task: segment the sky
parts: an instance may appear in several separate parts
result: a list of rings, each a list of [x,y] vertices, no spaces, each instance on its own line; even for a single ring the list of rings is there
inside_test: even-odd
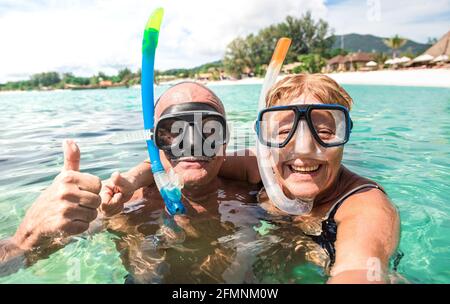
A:
[[[140,62],[142,32],[152,10],[160,6],[166,9],[161,31],[155,68],[162,70],[173,68],[190,68],[204,63],[222,59],[228,43],[238,36],[244,36],[272,24],[282,22],[288,14],[298,18],[309,9],[315,19],[322,18],[328,22],[336,34],[360,33],[388,37],[396,34],[420,42],[427,42],[429,37],[439,38],[450,30],[450,0],[419,1],[414,0],[221,0],[50,0],[0,0],[0,83],[28,78],[32,74],[46,71],[71,72],[79,76],[90,76],[100,71],[113,75],[121,68],[128,67],[135,71],[139,68]]]

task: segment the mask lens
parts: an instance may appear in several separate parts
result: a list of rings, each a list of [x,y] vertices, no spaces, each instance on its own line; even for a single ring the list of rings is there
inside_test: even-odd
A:
[[[159,148],[163,150],[167,150],[174,146],[179,144],[182,140],[184,136],[185,131],[189,124],[185,121],[174,118],[167,118],[162,120],[158,123],[158,127],[156,131],[156,144]]]
[[[347,129],[345,112],[343,110],[335,109],[313,109],[311,112],[311,121],[315,132],[323,143],[335,145],[343,144],[346,140]]]
[[[204,115],[202,122],[202,135],[204,139],[215,143],[215,145],[221,145],[226,143],[227,136],[226,129],[226,124],[223,118],[219,116],[211,115]]]
[[[268,111],[263,114],[260,125],[260,135],[263,141],[270,145],[283,145],[290,137],[292,132],[294,132],[293,128],[295,121],[295,110],[274,110],[272,111]]]

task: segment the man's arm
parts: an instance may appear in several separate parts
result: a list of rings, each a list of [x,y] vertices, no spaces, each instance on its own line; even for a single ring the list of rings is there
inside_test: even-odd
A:
[[[224,163],[223,163],[219,172],[219,176],[225,178],[236,180],[244,181],[248,182],[252,184],[257,184],[261,182],[256,155],[255,149],[247,149],[245,150],[235,151],[227,154]]]
[[[335,218],[338,225],[336,245],[336,261],[331,272],[332,277],[327,283],[388,283],[386,276],[389,266],[389,260],[395,251],[399,242],[400,220],[396,209],[383,192],[377,189],[373,189],[353,195],[340,207]]]
[[[111,178],[103,182],[103,184],[100,196],[102,201],[100,209],[105,217],[110,217],[121,212],[123,210],[124,204],[130,200],[135,192],[137,190],[143,187],[147,187],[154,184],[154,180],[150,162],[147,160],[130,169],[127,173],[114,172],[111,176]]]
[[[154,178],[151,169],[151,165],[149,160],[146,160],[134,167],[124,174],[127,179],[134,184],[134,188],[139,189],[143,187],[147,187],[154,184]]]
[[[78,146],[72,141],[64,141],[64,166],[60,174],[55,178],[53,182],[38,198],[27,211],[25,217],[12,238],[0,240],[0,276],[10,274],[40,258],[60,248],[68,241],[70,236],[82,233],[88,229],[90,224],[97,216],[97,209],[100,204],[100,196],[101,182],[99,178],[89,174],[79,172],[80,154]]]

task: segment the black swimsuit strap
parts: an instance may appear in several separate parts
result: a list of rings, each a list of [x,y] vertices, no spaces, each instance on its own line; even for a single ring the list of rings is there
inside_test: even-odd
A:
[[[363,184],[351,190],[339,198],[330,209],[325,218],[328,219],[334,219],[334,217],[337,211],[344,201],[349,197],[359,191],[363,189],[370,188],[378,189],[382,191],[384,193],[383,189],[377,185],[373,184]]]

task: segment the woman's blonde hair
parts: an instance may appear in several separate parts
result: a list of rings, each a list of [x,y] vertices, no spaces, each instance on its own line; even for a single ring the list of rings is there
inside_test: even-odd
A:
[[[287,76],[274,85],[274,86],[268,93],[266,100],[266,105],[267,107],[286,104],[299,97],[303,94],[312,96],[324,104],[340,104],[350,110],[353,103],[352,99],[346,91],[336,82],[328,76],[321,74],[298,74]]]

